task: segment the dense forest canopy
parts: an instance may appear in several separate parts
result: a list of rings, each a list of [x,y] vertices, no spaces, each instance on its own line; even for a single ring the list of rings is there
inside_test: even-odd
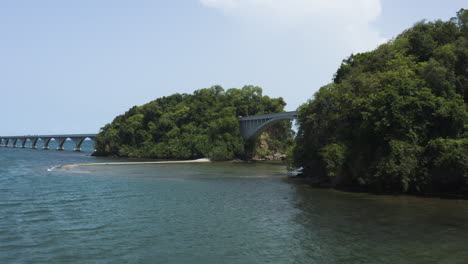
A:
[[[461,9],[450,21],[420,22],[387,43],[370,52],[352,55],[344,61],[335,74],[333,82],[323,87],[305,104],[300,107],[299,129],[293,153],[293,165],[303,167],[304,175],[319,184],[356,187],[376,192],[445,193],[468,194],[468,115],[467,111],[468,87],[468,10]]]
[[[188,159],[206,157],[216,160],[225,160],[237,158],[242,158],[246,157],[245,142],[240,136],[238,117],[269,113],[282,112],[286,104],[282,98],[273,98],[263,95],[261,87],[246,86],[241,89],[230,89],[226,91],[220,86],[214,86],[210,88],[198,90],[191,94],[175,94],[157,99],[141,106],[135,106],[124,114],[116,117],[113,122],[103,127],[96,138],[96,150],[95,155],[107,156],[136,157],[168,159]],[[286,139],[291,138],[289,124],[284,122],[272,126],[270,130],[274,132],[269,137],[270,145],[285,149],[281,142]]]

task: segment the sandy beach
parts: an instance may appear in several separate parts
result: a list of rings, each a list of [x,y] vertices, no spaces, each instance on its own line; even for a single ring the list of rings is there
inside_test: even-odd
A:
[[[132,165],[153,164],[166,164],[187,163],[202,163],[211,162],[210,159],[206,158],[202,158],[200,159],[192,160],[172,161],[158,161],[138,162],[118,162],[98,163],[94,163],[74,164],[64,165],[56,167],[57,168],[66,169],[70,169],[76,167],[89,166],[93,166],[114,165]]]

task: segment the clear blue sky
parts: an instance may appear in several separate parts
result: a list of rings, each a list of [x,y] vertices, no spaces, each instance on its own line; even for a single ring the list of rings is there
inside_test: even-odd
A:
[[[421,19],[449,19],[461,8],[468,8],[466,0],[410,0],[195,0],[160,1],[156,0],[86,0],[74,1],[52,0],[0,0],[0,108],[1,114],[0,135],[50,134],[59,133],[92,133],[134,105],[140,105],[159,97],[177,92],[185,93],[219,84],[225,88],[240,87],[247,84],[262,86],[266,95],[284,98],[288,104],[287,110],[293,110],[310,98],[319,87],[329,83],[341,60],[352,53],[374,49],[379,44],[392,38]]]

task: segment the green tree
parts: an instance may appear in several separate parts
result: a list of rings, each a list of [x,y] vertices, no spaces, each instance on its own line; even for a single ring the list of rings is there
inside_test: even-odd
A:
[[[95,155],[108,155],[126,157],[137,157],[171,159],[186,159],[208,157],[217,160],[223,160],[246,157],[244,147],[244,140],[240,137],[238,116],[243,116],[268,113],[281,112],[286,104],[282,98],[271,98],[262,94],[262,88],[255,86],[246,86],[241,89],[229,89],[226,93],[221,86],[214,86],[210,88],[198,90],[191,94],[175,94],[157,99],[141,106],[135,106],[122,115],[115,118],[113,122],[103,127],[96,138],[96,150]],[[275,125],[272,129],[272,145],[279,144],[278,141],[291,141],[290,127],[283,123]]]
[[[468,66],[467,10],[461,9],[451,21],[419,22],[396,38],[370,52],[355,54],[344,60],[334,76],[334,82],[319,89],[313,98],[299,108],[299,129],[292,155],[291,165],[304,168],[304,175],[320,182],[337,186],[358,187],[377,192],[442,193],[450,192],[468,194],[467,159],[468,153],[467,141],[468,115],[467,108]]]

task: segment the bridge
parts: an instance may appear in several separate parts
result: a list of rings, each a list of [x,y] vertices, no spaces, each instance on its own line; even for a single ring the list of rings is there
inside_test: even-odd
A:
[[[295,110],[290,112],[284,112],[259,115],[243,117],[239,118],[240,127],[240,131],[241,135],[244,139],[249,140],[257,138],[263,131],[273,124],[279,121],[284,120],[292,120],[298,118],[298,114]]]
[[[49,144],[53,138],[57,142],[58,146],[57,150],[64,150],[63,145],[67,139],[71,139],[75,144],[74,151],[81,151],[81,146],[84,140],[87,138],[94,140],[97,134],[62,134],[60,135],[39,135],[17,136],[0,136],[0,147],[10,147],[10,143],[13,148],[21,147],[22,148],[26,148],[27,142],[29,141],[32,149],[36,149],[38,141],[41,140],[43,147],[43,149],[48,150],[49,148]]]
[[[26,148],[28,140],[29,141],[32,149],[36,149],[38,141],[41,140],[43,149],[49,150],[49,144],[53,138],[58,144],[57,150],[63,150],[64,143],[67,139],[71,139],[75,144],[74,151],[81,151],[81,146],[84,140],[87,138],[94,140],[97,134],[62,134],[58,135],[38,135],[16,136],[0,136],[0,147]],[[239,117],[240,133],[244,139],[249,140],[257,138],[266,128],[275,123],[282,120],[290,120],[297,119],[298,115],[296,111],[289,112],[285,112],[251,116],[243,117]]]

